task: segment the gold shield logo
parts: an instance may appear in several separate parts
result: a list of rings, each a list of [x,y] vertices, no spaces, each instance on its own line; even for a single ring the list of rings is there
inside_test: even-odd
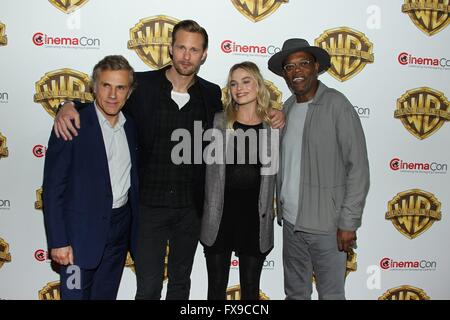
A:
[[[346,272],[346,276],[348,276],[350,272],[355,272],[357,269],[357,255],[352,248],[349,252],[347,252]]]
[[[39,300],[61,300],[60,291],[60,283],[59,281],[55,281],[47,284],[38,292],[38,296]]]
[[[130,39],[128,42],[128,48],[135,51],[143,62],[152,68],[158,69],[168,65],[171,61],[169,53],[169,47],[171,44],[173,27],[180,21],[170,17],[160,15],[142,19],[130,30]]]
[[[231,0],[231,1],[238,11],[253,22],[257,22],[264,19],[273,13],[284,3],[288,3],[290,0]]]
[[[407,13],[413,22],[421,31],[430,36],[435,34],[446,28],[450,21],[450,9],[449,0],[405,0],[402,6],[402,12]]]
[[[0,159],[8,156],[8,149],[6,144],[7,140],[6,137],[1,134],[1,131],[0,134]]]
[[[42,199],[43,189],[42,187],[37,190],[36,191],[36,200],[34,205],[36,210],[42,210],[43,208],[43,201]]]
[[[272,108],[276,109],[281,110],[283,106],[282,99],[282,93],[271,81],[265,80],[264,82],[270,94],[270,103]],[[225,103],[226,96],[228,89],[227,85],[226,87],[222,88],[222,103]]]
[[[9,251],[9,245],[4,239],[0,238],[0,269],[3,267],[4,263],[8,263],[11,262],[11,255]]]
[[[6,33],[6,28],[5,24],[4,24],[0,22],[0,46],[6,46],[7,44],[7,37],[5,33]]]
[[[373,45],[365,35],[365,34],[350,28],[344,27],[325,30],[315,41],[315,45],[322,48],[328,52],[331,58],[331,66],[327,72],[336,79],[342,82],[350,79],[362,71],[366,64],[374,62]]]
[[[422,88],[413,89],[408,91],[397,100],[397,108],[394,113],[394,117],[400,119],[405,128],[413,135],[420,140],[427,138],[439,130],[443,126],[444,122],[450,120],[450,103],[442,92],[426,87],[420,87]]]
[[[48,0],[51,4],[63,12],[67,14],[71,13],[75,11],[88,2],[90,0]]]
[[[83,102],[92,102],[94,99],[90,87],[90,79],[88,75],[84,73],[70,69],[64,68],[47,73],[35,84],[36,92],[34,96],[34,101],[41,104],[46,111],[53,117],[55,116],[58,106],[62,101],[69,100],[79,100]]]
[[[435,221],[441,220],[441,204],[433,194],[419,189],[411,189],[397,194],[392,200],[388,202],[388,210],[385,215],[385,220],[390,220],[399,232],[410,239],[413,239],[423,233],[430,228]]]
[[[240,285],[234,285],[236,286],[229,287],[227,288],[226,293],[226,300],[240,300],[241,298],[241,292]],[[259,300],[270,300],[270,299],[261,289],[259,292]]]
[[[430,298],[423,290],[416,287],[411,286],[407,285],[403,285],[395,288],[390,289],[380,297],[379,296],[378,300],[430,300]]]

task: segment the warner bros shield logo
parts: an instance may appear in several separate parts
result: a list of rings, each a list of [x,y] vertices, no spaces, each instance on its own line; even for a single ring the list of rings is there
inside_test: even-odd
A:
[[[53,117],[55,117],[58,106],[62,101],[71,100],[78,100],[82,102],[93,102],[94,98],[91,92],[90,79],[88,75],[84,73],[74,70],[65,68],[46,73],[35,85],[36,91],[34,97],[34,101],[41,104],[44,109]]]
[[[403,235],[410,239],[414,239],[429,229],[435,221],[441,220],[441,204],[433,194],[419,189],[411,189],[397,194],[393,199],[388,202],[388,210],[385,215],[385,220],[390,220],[396,229]]]
[[[0,269],[3,267],[4,263],[8,263],[11,262],[11,255],[9,249],[9,245],[4,239],[0,238]]]
[[[59,281],[55,281],[47,284],[40,290],[39,289],[38,296],[39,300],[61,300],[60,289],[60,283]]]
[[[266,80],[264,82],[270,94],[270,106],[275,109],[281,110],[283,105],[282,100],[282,92],[275,86],[273,82]],[[228,86],[222,88],[222,102],[225,103],[228,90]]]
[[[331,58],[331,66],[327,72],[336,79],[342,82],[350,79],[360,73],[368,63],[374,63],[373,45],[363,33],[347,27],[340,27],[338,28],[330,29],[323,32],[315,41],[315,45],[322,48],[328,52]]]
[[[273,13],[283,4],[289,2],[289,0],[231,0],[232,3],[240,13],[253,22],[257,22],[264,19]]]
[[[7,138],[0,133],[0,159],[3,158],[8,157],[9,151],[8,153],[7,142]]]
[[[387,290],[382,296],[377,299],[380,300],[397,300],[395,301],[402,300],[430,300],[430,297],[426,294],[424,290],[413,286],[408,285],[405,285]]]
[[[34,204],[35,209],[38,210],[42,210],[43,208],[43,189],[41,186],[40,188],[36,190],[36,200]]]
[[[450,120],[450,103],[442,92],[426,87],[422,87],[410,90],[403,94],[397,101],[397,106],[394,115],[395,118],[400,119],[403,125],[412,135],[421,140],[427,138],[439,130],[445,122]]]
[[[226,293],[226,300],[241,300],[241,289],[240,285],[234,285],[236,286],[229,287],[227,288]],[[270,300],[270,298],[261,290],[259,290],[259,300]]]
[[[8,41],[7,37],[5,33],[6,33],[6,28],[5,24],[4,24],[0,22],[0,46],[6,46]]]
[[[61,11],[67,14],[71,13],[75,11],[88,2],[90,0],[48,0],[50,3]]]
[[[169,53],[169,46],[171,45],[173,28],[180,20],[166,16],[160,15],[142,19],[130,30],[130,39],[128,42],[128,49],[134,50],[145,64],[154,69],[158,69],[168,65],[171,61]]]
[[[446,28],[450,21],[450,9],[449,0],[405,0],[401,8],[402,12],[408,14],[413,23],[423,32],[429,36],[431,36]]]

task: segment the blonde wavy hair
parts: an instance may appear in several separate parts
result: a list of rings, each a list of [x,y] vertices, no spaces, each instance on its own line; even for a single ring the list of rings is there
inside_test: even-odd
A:
[[[265,84],[263,78],[259,69],[255,63],[249,61],[245,61],[240,63],[233,65],[229,71],[226,91],[224,99],[225,122],[225,127],[228,129],[233,129],[233,125],[236,119],[236,115],[238,110],[238,105],[232,98],[230,86],[231,78],[233,72],[238,69],[242,69],[248,72],[257,83],[257,103],[256,114],[262,121],[268,124],[270,123],[269,111],[271,107],[270,93]]]

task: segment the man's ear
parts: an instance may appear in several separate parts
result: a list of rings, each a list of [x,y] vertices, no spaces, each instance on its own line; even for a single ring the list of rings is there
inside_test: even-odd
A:
[[[207,58],[207,48],[203,53],[201,60],[201,64],[205,63],[205,62]]]

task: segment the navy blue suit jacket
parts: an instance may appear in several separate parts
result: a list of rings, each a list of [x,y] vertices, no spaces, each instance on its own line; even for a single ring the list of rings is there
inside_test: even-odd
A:
[[[44,219],[49,249],[72,246],[75,264],[83,268],[89,269],[96,268],[99,264],[105,247],[110,221],[113,198],[106,152],[103,137],[94,104],[90,103],[80,111],[81,127],[78,131],[78,136],[71,141],[66,141],[57,138],[52,130],[49,141],[44,167],[43,200]],[[132,214],[131,235],[130,239],[131,253],[135,252],[137,228],[138,206],[138,162],[136,130],[132,119],[127,117],[124,127],[127,138],[129,149],[122,152],[130,152],[131,160],[131,185],[128,196]]]

